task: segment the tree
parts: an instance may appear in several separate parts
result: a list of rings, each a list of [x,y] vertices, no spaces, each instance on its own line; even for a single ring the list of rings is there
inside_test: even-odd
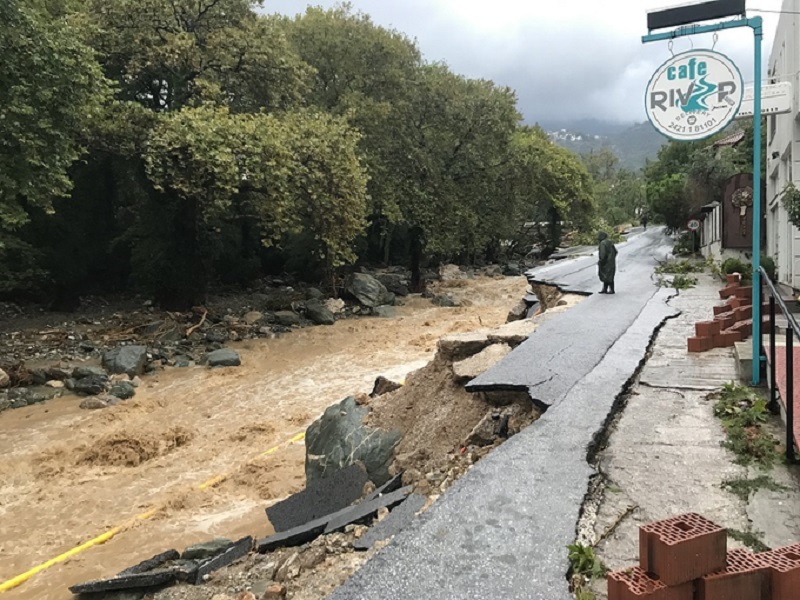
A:
[[[6,0],[0,4],[0,45],[3,49],[3,59],[0,63],[0,228],[8,232],[17,229],[27,222],[26,205],[51,210],[53,198],[66,195],[71,187],[68,170],[84,151],[88,124],[99,114],[107,87],[92,51],[84,42],[82,30],[73,23],[72,15],[57,19],[43,9],[36,10],[30,3],[19,0]]]

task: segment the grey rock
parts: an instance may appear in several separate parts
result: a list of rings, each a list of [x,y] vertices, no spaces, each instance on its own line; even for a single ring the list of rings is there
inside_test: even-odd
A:
[[[326,557],[326,549],[318,546],[309,548],[300,554],[298,562],[301,570],[309,570],[314,568],[323,562]]]
[[[388,469],[393,457],[395,448],[401,437],[400,431],[384,431],[368,427],[363,423],[369,409],[358,405],[353,397],[349,397],[341,402],[328,408],[320,418],[309,426],[306,433],[306,479],[309,484],[333,472],[360,461],[364,466],[370,479],[378,486],[391,479]]]
[[[77,393],[83,395],[97,395],[102,393],[106,390],[106,386],[109,378],[96,375],[89,375],[91,376],[81,378],[74,383],[73,390]]]
[[[78,367],[75,367],[72,372],[72,378],[77,380],[85,377],[92,376],[104,377],[108,378],[106,371],[102,367],[96,366],[82,366]]]
[[[286,327],[296,326],[300,324],[300,318],[298,314],[292,311],[283,310],[285,311],[277,311],[274,315],[274,319],[277,324]]]
[[[9,390],[8,397],[11,401],[11,408],[20,408],[25,406],[43,402],[48,399],[44,394],[27,388],[19,388]]]
[[[183,355],[176,355],[174,359],[174,366],[178,368],[186,368],[190,367],[192,363],[192,359],[190,357]]]
[[[227,331],[223,329],[218,328],[216,329],[212,329],[205,333],[205,337],[206,341],[213,343],[221,344],[227,341],[229,336]]]
[[[216,350],[208,354],[207,358],[207,362],[210,367],[224,367],[241,366],[241,360],[238,352],[226,348]]]
[[[48,379],[48,376],[45,369],[35,369],[30,371],[31,378],[33,385],[44,385]]]
[[[4,395],[0,395],[0,412],[12,408],[12,401],[9,399],[7,394],[2,394]]]
[[[107,408],[110,404],[102,398],[98,397],[91,397],[82,401],[79,406],[82,409],[93,410]]]
[[[121,373],[125,373],[132,377],[143,373],[147,359],[147,350],[145,346],[135,345],[121,346],[103,354],[102,362],[103,366],[109,371],[114,374]]]
[[[122,400],[126,400],[132,398],[135,394],[135,388],[132,382],[128,381],[120,381],[113,384],[109,390],[109,394]]]
[[[47,380],[63,381],[71,376],[71,370],[57,367],[53,367],[46,369]]]
[[[386,288],[389,292],[399,296],[408,296],[410,292],[408,279],[403,274],[387,273],[383,273],[376,276],[376,277]]]
[[[176,560],[180,558],[180,554],[176,550],[172,549],[159,554],[151,558],[129,567],[117,574],[117,576],[129,575],[147,572],[157,568],[168,562]]]
[[[332,325],[336,322],[333,313],[324,305],[318,302],[309,302],[306,306],[306,314],[309,320],[319,325]]]
[[[83,352],[90,353],[96,350],[96,348],[97,348],[95,344],[89,341],[84,341],[80,342],[79,347]]]
[[[442,294],[432,297],[432,304],[442,307],[455,307],[460,306],[460,303],[455,300],[451,295],[447,294]]]
[[[207,559],[221,553],[231,546],[232,540],[225,538],[217,538],[204,542],[191,545],[185,549],[180,557],[185,560]]]
[[[263,320],[264,316],[262,312],[256,311],[250,311],[243,316],[243,320],[248,326],[252,326],[262,320]]]
[[[522,275],[522,269],[518,263],[508,263],[503,270],[503,275],[508,276],[518,276]]]
[[[528,314],[529,308],[525,301],[521,300],[508,313],[506,321],[507,323],[516,321],[521,320],[527,318]]]
[[[316,288],[312,287],[307,289],[306,293],[306,297],[310,300],[323,300],[324,296],[323,292]]]
[[[382,376],[378,376],[375,381],[372,392],[370,394],[371,397],[377,397],[396,390],[403,386],[402,384],[390,380]]]
[[[355,273],[349,277],[346,286],[346,291],[357,300],[361,305],[372,308],[385,304],[390,303],[390,293],[380,281],[370,275],[362,273]]]
[[[64,382],[65,387],[70,390],[74,390],[74,385],[75,387],[76,380],[72,378],[67,378]]]
[[[374,316],[382,318],[395,318],[397,315],[396,309],[392,306],[378,306],[373,309]]]

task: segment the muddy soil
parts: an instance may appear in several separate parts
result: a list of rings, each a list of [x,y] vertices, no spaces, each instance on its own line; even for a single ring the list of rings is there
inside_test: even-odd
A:
[[[10,599],[59,600],[72,597],[65,588],[77,582],[110,575],[166,548],[179,548],[216,536],[267,535],[272,530],[264,515],[265,506],[304,487],[304,443],[286,441],[303,430],[328,406],[354,393],[369,392],[377,374],[400,380],[433,357],[438,339],[446,334],[499,325],[526,290],[525,278],[472,279],[444,290],[454,297],[467,299],[466,306],[442,309],[419,297],[411,297],[395,319],[366,318],[299,330],[280,338],[231,344],[242,356],[243,367],[228,369],[170,369],[146,378],[133,400],[101,411],[79,410],[80,399],[72,396],[0,413],[0,581],[13,577],[116,526],[135,521],[112,540],[45,571],[5,595]],[[154,516],[138,521],[134,517],[154,509]]]

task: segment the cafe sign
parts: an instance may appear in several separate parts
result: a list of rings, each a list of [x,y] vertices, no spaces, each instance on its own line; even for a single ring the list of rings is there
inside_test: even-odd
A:
[[[656,70],[647,87],[645,101],[648,118],[657,130],[669,138],[680,141],[699,140],[717,133],[726,127],[735,117],[741,105],[744,91],[742,77],[737,67],[726,55],[710,50],[692,50],[672,57]]]

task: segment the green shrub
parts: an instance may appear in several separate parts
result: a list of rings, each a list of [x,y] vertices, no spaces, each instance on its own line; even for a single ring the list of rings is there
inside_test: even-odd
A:
[[[696,236],[691,232],[686,231],[682,233],[675,244],[672,251],[673,255],[678,256],[688,256],[694,254],[698,251]]]
[[[752,280],[752,265],[737,258],[728,258],[721,264],[721,273],[725,275],[729,274],[738,273],[742,275],[742,280],[746,282]]]
[[[776,277],[776,265],[774,259],[771,257],[766,255],[762,255],[760,259],[761,265],[766,272],[771,281],[775,281]]]
[[[764,468],[769,468],[780,459],[776,441],[762,426],[770,419],[766,401],[752,390],[737,384],[731,383],[724,386],[714,407],[714,414],[720,419],[728,439],[722,445],[737,454],[737,464],[746,465],[755,463]]]

